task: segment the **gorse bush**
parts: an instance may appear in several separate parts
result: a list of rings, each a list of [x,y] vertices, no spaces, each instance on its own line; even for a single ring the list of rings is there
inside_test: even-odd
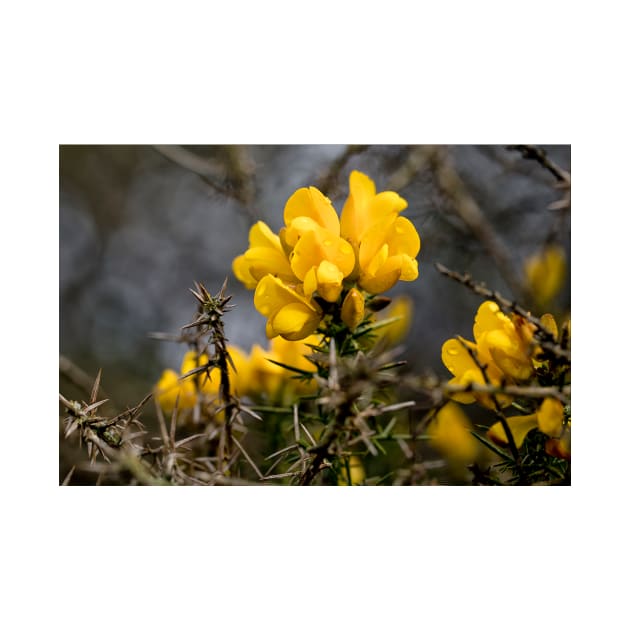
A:
[[[452,280],[481,299],[476,313],[470,313],[471,339],[467,330],[443,342],[441,360],[451,379],[410,370],[399,345],[407,335],[414,315],[411,300],[403,295],[391,299],[384,294],[400,283],[422,282],[421,238],[412,221],[404,216],[408,201],[392,190],[378,191],[369,175],[355,170],[349,175],[349,193],[339,214],[327,196],[314,186],[297,189],[285,203],[282,228],[276,234],[264,221],[256,221],[249,230],[249,247],[232,261],[232,276],[252,293],[253,306],[266,321],[267,344],[245,348],[227,341],[223,322],[231,316],[230,278],[216,292],[197,282],[191,291],[197,303],[193,318],[175,335],[163,335],[186,348],[180,367],[165,369],[152,390],[138,405],[114,415],[105,414],[99,373],[85,402],[62,397],[63,438],[85,444],[89,462],[79,465],[96,474],[98,483],[186,485],[269,484],[304,485],[349,485],[467,483],[486,485],[570,484],[570,323],[543,311],[566,281],[566,262],[563,249],[553,242],[526,261],[523,270],[525,294],[541,311],[533,312],[466,275],[436,264],[446,283]],[[154,423],[154,431],[145,428],[145,416]]]

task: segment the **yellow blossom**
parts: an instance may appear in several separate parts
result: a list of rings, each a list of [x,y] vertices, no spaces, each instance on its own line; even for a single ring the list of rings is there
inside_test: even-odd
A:
[[[394,298],[390,304],[383,310],[377,313],[375,322],[384,321],[389,319],[394,320],[384,326],[375,330],[377,340],[384,339],[388,347],[394,346],[402,342],[407,335],[411,327],[413,311],[413,301],[408,295],[401,295]]]
[[[526,260],[525,265],[525,274],[529,290],[539,306],[545,306],[550,303],[562,288],[566,279],[567,265],[565,251],[561,246],[552,244],[547,246]]]
[[[290,403],[296,395],[311,393],[318,388],[315,379],[307,380],[293,377],[296,375],[277,363],[292,367],[305,372],[315,372],[315,365],[305,358],[313,352],[307,344],[318,345],[322,338],[317,335],[312,335],[301,341],[289,341],[279,336],[272,339],[268,349],[264,349],[258,344],[254,345],[248,358],[248,367],[251,384],[249,392],[255,394],[264,394],[273,400]]]
[[[266,327],[267,338],[272,338],[279,335],[289,340],[299,340],[315,332],[322,318],[322,312],[317,304],[272,275],[267,275],[258,283],[254,297],[254,304],[257,310],[268,319]]]
[[[564,408],[561,402],[554,398],[546,397],[535,414],[513,416],[505,418],[517,448],[521,447],[528,433],[536,428],[553,440],[552,450],[564,453],[561,457],[570,453],[570,435],[568,438],[569,442],[567,448],[567,439],[563,436],[568,432],[564,424]],[[500,421],[488,428],[487,436],[499,445],[504,446],[508,445],[508,438]]]
[[[316,290],[327,302],[335,302],[341,293],[343,279],[352,272],[354,265],[354,253],[349,243],[333,233],[316,225],[302,235],[291,254],[291,268],[294,274],[303,282],[304,293],[309,299]]]
[[[284,213],[284,219],[286,227],[281,230],[280,238],[290,247],[294,247],[300,237],[306,232],[319,227],[334,235],[339,236],[340,228],[339,218],[330,200],[315,187],[300,188],[290,197],[285,206]]]
[[[265,275],[270,274],[278,277],[284,281],[291,283],[297,281],[293,272],[288,258],[282,247],[279,237],[271,231],[269,227],[262,221],[258,221],[249,231],[249,249],[242,255],[237,257],[233,262],[233,270],[236,277],[249,289],[255,289],[258,283]]]
[[[209,378],[207,372],[203,372],[183,378],[182,377],[198,367],[205,365],[208,361],[208,356],[204,354],[198,355],[194,351],[190,351],[185,354],[181,366],[180,375],[171,369],[165,370],[155,388],[158,402],[165,411],[170,412],[175,406],[177,400],[178,409],[189,409],[194,407],[197,401],[199,392],[209,395],[218,393],[219,373],[218,368],[211,368]]]
[[[456,465],[470,464],[478,457],[480,444],[471,434],[473,427],[467,416],[457,404],[449,402],[437,412],[427,429],[427,434],[433,447],[440,452],[450,461]]]
[[[477,351],[475,344],[461,338],[447,340],[442,347],[442,360],[445,366],[454,376],[448,384],[466,386],[474,383],[482,385],[487,383],[478,364],[469,351]],[[487,407],[493,408],[494,404],[490,396],[486,394],[467,392],[458,392],[451,395],[453,400],[463,403],[471,403],[476,400]],[[486,367],[486,376],[491,385],[499,385],[502,378],[502,372],[491,362]],[[510,397],[500,396],[497,401],[502,405],[510,404]]]
[[[207,402],[218,400],[220,381],[220,371],[217,367],[213,367],[209,370],[189,374],[194,370],[207,364],[209,357],[205,354],[198,355],[195,351],[188,351],[183,358],[179,375],[172,369],[165,370],[155,387],[156,396],[159,404],[167,412],[173,411],[177,399],[178,410],[192,409],[200,398]],[[235,395],[245,395],[249,378],[248,367],[243,350],[230,344],[227,348],[234,367],[228,363],[228,375],[230,379],[230,392]]]
[[[398,280],[409,281],[415,280],[418,276],[418,264],[415,258],[420,250],[420,238],[412,223],[404,217],[391,216],[375,225],[365,233],[359,246],[359,265],[360,269],[359,286],[370,293],[382,293],[393,287]]]
[[[414,226],[408,219],[397,215],[407,207],[407,202],[395,192],[385,191],[377,194],[374,182],[368,176],[354,170],[350,175],[350,193],[342,211],[341,220],[341,236],[349,241],[354,248],[357,259],[357,265],[351,277],[358,277],[359,286],[370,293],[381,293],[391,289],[398,280],[409,281],[415,280],[418,275],[417,256],[421,245],[419,236]]]
[[[389,191],[377,193],[372,179],[354,170],[350,176],[350,192],[340,219],[329,199],[315,187],[301,188],[291,195],[284,208],[284,226],[276,236],[264,223],[259,222],[250,229],[249,249],[233,261],[233,273],[248,289],[255,289],[254,305],[268,319],[266,331],[269,339],[279,335],[289,340],[299,340],[315,331],[326,312],[339,316],[341,311],[324,307],[322,300],[343,308],[339,303],[341,296],[351,295],[356,309],[350,320],[358,319],[360,310],[356,292],[381,293],[393,287],[398,280],[411,281],[418,277],[417,255],[420,249],[420,238],[413,224],[398,214],[407,207],[407,202],[396,193]],[[350,318],[349,303],[342,317]],[[354,289],[355,293],[345,293]]]
[[[442,361],[447,368],[454,376],[449,383],[458,385],[485,384],[486,380],[479,366],[485,366],[486,377],[490,384],[496,385],[526,381],[533,374],[535,358],[540,350],[534,338],[535,326],[520,316],[513,314],[509,316],[502,312],[496,303],[487,300],[481,304],[477,312],[473,329],[474,342],[460,338],[447,340],[442,346]],[[477,400],[486,406],[492,408],[494,403],[487,394],[462,392],[452,396],[458,402],[469,403]],[[542,323],[552,331],[556,330],[555,321],[550,315],[544,315]],[[511,398],[498,394],[497,399],[503,405],[509,404]]]
[[[479,361],[483,364],[494,363],[507,377],[516,380],[527,380],[533,372],[532,357],[534,352],[533,335],[535,327],[518,315],[506,316],[495,302],[487,301],[479,306],[473,329],[473,334],[477,345]]]
[[[349,195],[341,212],[341,235],[357,248],[362,241],[365,234],[369,229],[380,223],[391,215],[397,215],[407,207],[407,202],[395,192],[387,191],[377,194],[374,182],[366,175],[358,171],[352,171],[349,178]]]

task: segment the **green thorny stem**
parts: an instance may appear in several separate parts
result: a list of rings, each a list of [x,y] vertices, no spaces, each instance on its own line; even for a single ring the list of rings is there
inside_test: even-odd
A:
[[[315,455],[312,461],[300,478],[299,485],[309,485],[320,471],[323,465],[325,460],[329,455],[329,450],[339,433],[345,424],[346,418],[350,416],[352,411],[353,398],[349,397],[339,402],[335,409],[334,421],[328,426],[324,436],[317,446],[312,447],[311,452]],[[337,357],[335,337],[331,337],[329,344],[328,385],[332,393],[340,391],[337,368]]]
[[[201,283],[195,283],[196,290],[190,289],[199,302],[198,311],[199,315],[195,321],[182,328],[196,327],[202,335],[209,334],[208,344],[214,346],[214,356],[208,367],[215,366],[219,369],[220,375],[219,395],[221,404],[220,409],[224,411],[225,419],[220,437],[218,459],[223,472],[227,472],[227,465],[229,461],[232,442],[232,424],[240,409],[239,401],[230,392],[229,364],[235,369],[227,348],[227,340],[224,333],[223,317],[226,312],[232,308],[228,303],[232,296],[226,296],[225,291],[227,284],[227,277],[219,292],[216,296],[212,296]]]

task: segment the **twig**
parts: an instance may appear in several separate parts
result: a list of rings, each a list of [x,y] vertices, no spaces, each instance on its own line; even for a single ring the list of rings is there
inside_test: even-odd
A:
[[[540,387],[509,385],[493,385],[488,383],[484,384],[472,382],[468,384],[455,384],[445,383],[440,387],[440,391],[447,393],[466,393],[470,392],[492,394],[502,394],[519,397],[530,398],[540,398],[551,397],[555,398],[564,404],[568,403],[571,390],[570,385],[564,386],[561,390],[554,387]]]
[[[546,151],[534,145],[508,145],[505,149],[513,151],[518,151],[524,159],[533,160],[537,162],[547,170],[560,182],[569,186],[571,183],[571,178],[570,173],[561,168],[548,157]]]

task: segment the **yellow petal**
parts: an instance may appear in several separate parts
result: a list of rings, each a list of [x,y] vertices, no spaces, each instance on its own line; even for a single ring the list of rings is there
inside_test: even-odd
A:
[[[517,448],[520,448],[526,436],[530,431],[538,426],[537,418],[536,414],[521,416],[513,416],[506,419],[509,428]],[[488,437],[497,444],[504,446],[508,445],[508,439],[501,423],[498,422],[491,426],[487,433]]]
[[[414,281],[418,276],[418,264],[417,260],[405,254],[401,254],[395,257],[397,260],[397,266],[401,269],[400,280],[405,281]]]
[[[541,318],[541,322],[544,327],[553,335],[554,339],[558,340],[558,330],[556,322],[554,316],[546,312]]]
[[[257,221],[251,228],[249,232],[249,241],[250,247],[264,247],[274,249],[281,251],[282,249],[279,237],[262,221]]]
[[[339,236],[340,223],[337,214],[329,199],[322,194],[317,188],[313,187],[299,189],[290,197],[285,206],[284,213],[285,223],[288,227],[295,218],[304,216],[311,218],[322,227],[329,230]]]
[[[525,264],[525,273],[529,288],[540,307],[548,304],[558,293],[563,287],[566,275],[567,267],[566,256],[563,248],[558,245],[549,245],[528,259]]]
[[[387,240],[389,244],[392,255],[399,254],[405,254],[414,259],[419,252],[421,247],[421,243],[419,235],[411,221],[404,217],[397,217],[389,229]]]
[[[551,438],[546,442],[545,449],[546,453],[552,456],[567,460],[571,460],[571,438],[570,429],[565,431],[560,438]]]
[[[530,377],[533,370],[531,359],[519,344],[516,335],[510,336],[503,330],[492,330],[482,336],[483,342],[498,367],[508,376],[516,380],[524,380]]]
[[[271,322],[272,327],[275,333],[280,335],[289,340],[300,340],[312,334],[317,328],[321,320],[321,316],[305,305],[301,303],[294,302],[288,304],[280,309],[273,318]]]
[[[178,375],[173,369],[168,369],[163,372],[161,377],[155,387],[156,396],[159,404],[164,409],[168,411],[172,410],[175,406],[175,402],[179,389]]]
[[[233,260],[232,267],[235,277],[244,284],[247,289],[251,290],[255,289],[259,281],[251,275],[249,262],[246,260],[245,255],[240,255]]]
[[[479,449],[479,442],[471,435],[472,425],[467,416],[459,406],[450,402],[439,410],[427,429],[427,433],[430,439],[430,444],[448,459],[460,464],[472,463],[478,455]]]
[[[318,284],[317,275],[317,270],[315,266],[312,266],[304,276],[304,282],[303,287],[304,293],[307,298],[310,298],[317,289]]]
[[[246,396],[250,393],[251,380],[250,357],[240,348],[233,345],[228,345],[228,350],[233,366],[229,363],[230,389],[231,393],[240,396]]]
[[[268,317],[272,315],[289,302],[301,302],[308,303],[306,299],[298,294],[295,290],[286,285],[280,280],[271,275],[267,275],[259,282],[254,295],[254,304],[257,310],[264,316]]]
[[[349,177],[350,188],[349,195],[341,213],[341,234],[356,245],[361,241],[366,232],[389,215],[395,215],[407,207],[407,202],[395,192],[387,191],[376,194],[376,189],[373,181],[366,175],[354,170]]]
[[[359,247],[359,263],[362,270],[366,270],[371,261],[376,257],[383,248],[387,241],[387,235],[390,229],[393,225],[396,218],[393,214],[385,220],[372,227],[364,234]],[[389,252],[389,245],[387,249]]]
[[[273,276],[267,275],[259,282],[254,295],[254,305],[259,312],[268,318],[266,333],[269,339],[279,334],[288,339],[301,339],[314,332],[321,320],[321,309],[315,304]]]
[[[342,289],[343,273],[332,263],[325,260],[320,263],[317,269],[318,292],[328,302],[335,302],[338,298]]]
[[[441,353],[442,361],[447,369],[456,377],[460,377],[469,372],[478,372],[481,377],[481,381],[475,378],[475,382],[479,382],[483,383],[483,377],[476,363],[466,348],[458,339],[452,338],[443,343]],[[469,346],[474,350],[474,344],[468,342]]]
[[[475,322],[473,328],[473,337],[478,341],[483,333],[495,330],[501,330],[506,326],[512,326],[508,317],[502,313],[498,305],[492,301],[484,301],[479,307],[475,318]]]
[[[318,227],[304,233],[296,245],[291,257],[291,269],[299,279],[303,280],[306,274],[313,266],[318,267],[322,261],[327,261],[335,265],[342,273],[342,278],[347,276],[353,271],[355,260],[353,248],[347,241],[327,230]]]
[[[374,182],[366,175],[356,170],[351,172],[349,179],[349,195],[342,210],[340,224],[341,234],[350,241],[358,245],[364,231],[370,227],[366,220],[366,216],[370,203],[374,199],[376,192],[376,188]]]
[[[554,398],[546,397],[538,411],[537,417],[538,419],[538,426],[541,431],[550,437],[558,438],[562,433],[564,413],[564,408],[561,402]]]
[[[401,271],[400,267],[388,270],[380,270],[376,275],[372,276],[362,275],[359,280],[359,286],[367,292],[371,294],[377,294],[385,292],[392,288],[396,283],[400,277]]]
[[[386,338],[388,346],[394,346],[402,342],[407,335],[411,327],[413,310],[413,301],[408,295],[401,295],[394,298],[389,306],[376,315],[376,322],[391,319],[396,319],[386,326],[375,331],[377,338]]]
[[[272,249],[265,247],[252,247],[245,252],[244,256],[246,261],[249,265],[249,274],[258,281],[268,273],[279,277],[289,282],[296,279],[293,273],[288,259],[282,250]]]
[[[181,368],[181,374],[183,375],[199,367],[208,363],[208,355],[204,353],[200,355],[193,351],[186,352],[182,361]]]

